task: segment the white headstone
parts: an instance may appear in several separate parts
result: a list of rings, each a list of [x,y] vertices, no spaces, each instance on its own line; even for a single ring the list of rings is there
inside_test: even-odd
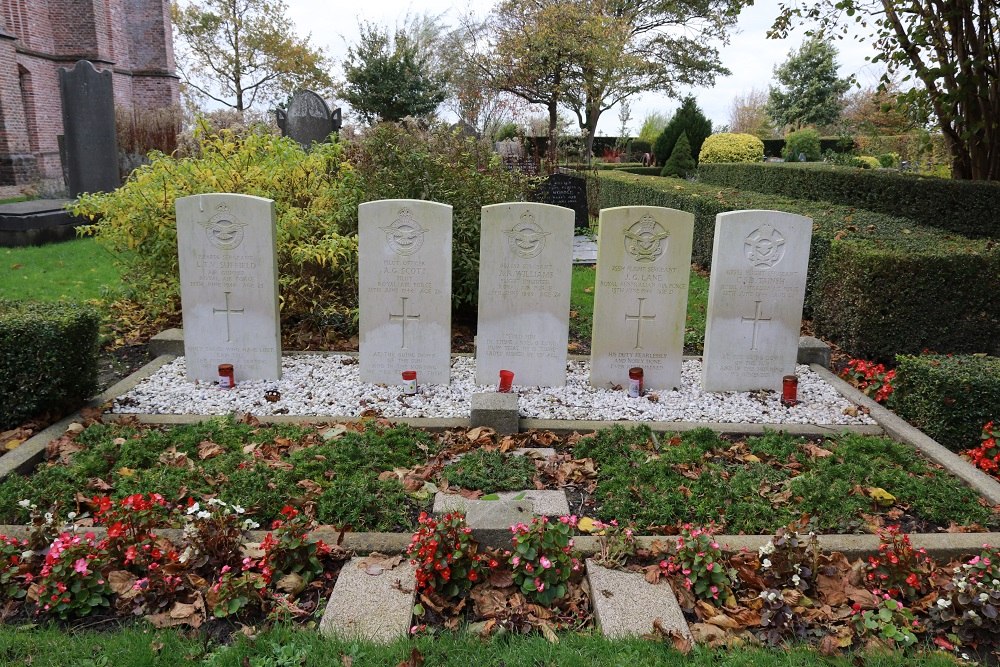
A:
[[[450,377],[452,270],[452,206],[417,200],[382,200],[359,205],[360,339],[360,378],[367,383],[400,384],[402,371],[417,371],[417,383],[448,384]]]
[[[692,213],[658,207],[619,207],[602,210],[600,214],[590,382],[594,387],[628,386],[629,368],[642,367],[645,388],[655,390],[680,387],[694,220]]]
[[[705,391],[745,391],[762,389],[781,390],[782,376],[794,373],[800,332],[813,221],[807,217],[776,211],[748,210],[718,214],[716,221],[705,334],[702,384]]]
[[[214,381],[219,377],[218,366],[224,363],[233,364],[236,384],[244,380],[276,380],[281,378],[281,351],[275,240],[276,227],[274,202],[270,199],[238,194],[205,194],[176,199],[177,234],[186,365],[189,380]]]
[[[571,209],[539,203],[506,203],[482,207],[478,317],[476,353],[476,384],[498,384],[500,369],[513,370],[515,384],[534,386],[564,386],[566,378],[566,363],[574,230],[574,213]]]

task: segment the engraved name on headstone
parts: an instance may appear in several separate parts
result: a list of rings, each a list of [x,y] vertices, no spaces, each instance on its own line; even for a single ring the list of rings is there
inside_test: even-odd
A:
[[[705,391],[743,391],[763,389],[780,390],[783,375],[794,373],[800,332],[813,220],[807,217],[774,211],[748,210],[719,214],[716,220],[705,337],[702,385]]]
[[[450,379],[452,247],[452,206],[417,200],[383,200],[361,204],[359,208],[360,338],[360,377],[363,382],[399,384],[402,371],[416,370],[418,383],[448,384]]]
[[[627,386],[629,368],[643,368],[644,387],[652,390],[677,388],[681,383],[681,370],[693,234],[694,216],[687,212],[658,207],[619,207],[601,210],[598,237],[598,256],[595,295],[590,384],[596,387]]]
[[[187,378],[204,382],[218,380],[218,364],[233,364],[237,384],[244,380],[276,380],[281,378],[281,352],[275,238],[276,227],[274,202],[269,199],[239,194],[206,194],[181,198],[176,201],[177,233]]]
[[[574,224],[572,211],[563,207],[533,203],[503,203],[482,208],[476,365],[476,384],[497,384],[500,369],[513,370],[515,384],[533,386],[561,386],[565,385]]]

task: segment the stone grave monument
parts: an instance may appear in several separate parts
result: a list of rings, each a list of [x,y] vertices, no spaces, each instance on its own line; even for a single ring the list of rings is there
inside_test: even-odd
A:
[[[595,294],[590,383],[594,387],[627,386],[631,367],[643,368],[644,388],[655,390],[677,388],[681,383],[681,370],[694,223],[694,214],[667,208],[635,206],[601,210],[598,237],[598,258]]]
[[[482,207],[478,318],[476,354],[476,383],[482,385],[497,384],[500,369],[513,370],[515,384],[534,386],[561,386],[565,385],[574,224],[572,211],[563,207],[534,203],[505,203]]]
[[[276,380],[281,378],[281,350],[275,239],[276,224],[274,202],[270,199],[238,194],[205,194],[181,198],[176,201],[177,230],[184,337],[184,349],[188,380],[208,382],[219,379],[218,365],[233,364],[237,386],[243,380]]]
[[[120,187],[119,162],[116,132],[112,71],[108,69],[99,72],[90,61],[80,59],[72,69],[59,68],[59,76],[64,134],[65,170],[69,192],[72,199],[85,192],[108,192]]]
[[[321,96],[309,90],[303,90],[294,93],[286,110],[280,109],[276,110],[277,122],[283,136],[291,137],[307,150],[314,142],[323,143],[331,133],[340,130],[342,124],[340,108],[331,111]]]
[[[586,180],[584,178],[560,173],[552,173],[539,188],[539,194],[542,202],[568,208],[574,211],[575,228],[589,228],[589,215]]]
[[[795,372],[813,221],[809,218],[777,211],[747,210],[718,214],[716,221],[704,348],[702,385],[705,391],[781,390],[783,376]]]
[[[434,202],[415,200],[382,200],[359,205],[359,231],[360,379],[367,383],[400,384],[402,371],[416,370],[418,383],[448,384],[450,379],[452,251],[452,206]]]

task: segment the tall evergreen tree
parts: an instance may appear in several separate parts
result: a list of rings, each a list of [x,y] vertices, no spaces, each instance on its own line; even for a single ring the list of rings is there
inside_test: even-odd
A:
[[[707,118],[698,106],[693,96],[689,95],[683,99],[680,107],[675,113],[654,144],[653,151],[658,163],[664,164],[673,151],[675,145],[682,134],[687,134],[692,156],[697,156],[705,139],[712,134],[712,125],[711,120]]]
[[[672,176],[681,178],[685,178],[696,170],[696,160],[692,157],[691,148],[686,132],[682,133],[675,143],[674,147],[661,172],[661,176]]]
[[[832,125],[839,119],[843,105],[842,97],[850,87],[849,80],[838,78],[837,49],[819,37],[813,37],[804,42],[798,51],[792,51],[786,61],[775,68],[774,73],[780,87],[770,87],[767,111],[779,129],[788,126],[797,129],[810,125],[819,127]]]

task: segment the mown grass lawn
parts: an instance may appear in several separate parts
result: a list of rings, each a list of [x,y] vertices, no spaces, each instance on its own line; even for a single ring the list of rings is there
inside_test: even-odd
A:
[[[3,298],[48,301],[68,300],[81,301],[104,298],[109,291],[115,291],[121,287],[121,277],[113,256],[100,246],[91,238],[80,238],[59,243],[13,248],[0,248],[0,294]]]

